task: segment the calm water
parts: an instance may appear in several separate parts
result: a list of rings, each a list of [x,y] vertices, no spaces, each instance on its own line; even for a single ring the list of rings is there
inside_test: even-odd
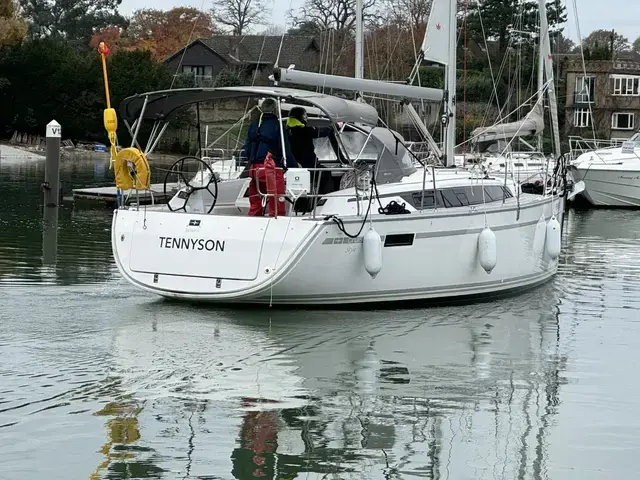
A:
[[[640,212],[608,211],[571,212],[564,227],[565,252],[558,277],[540,289],[514,298],[471,306],[372,312],[235,311],[168,303],[138,291],[120,279],[111,258],[109,210],[63,208],[57,227],[43,230],[38,196],[44,168],[42,162],[0,164],[0,479],[248,478],[513,479],[569,479],[636,478],[640,441],[640,388],[636,384],[640,339]],[[64,188],[110,181],[107,165],[78,163],[63,166]]]

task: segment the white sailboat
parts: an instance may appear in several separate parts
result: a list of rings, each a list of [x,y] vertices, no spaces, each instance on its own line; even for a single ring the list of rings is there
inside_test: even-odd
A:
[[[540,183],[548,178],[548,173],[555,169],[555,158],[542,154],[542,136],[544,129],[544,95],[545,89],[549,88],[549,104],[554,113],[552,120],[552,129],[557,129],[557,107],[554,88],[553,71],[549,70],[545,85],[545,72],[550,66],[550,49],[548,39],[548,25],[546,19],[540,19],[538,40],[537,91],[513,111],[503,118],[508,118],[525,105],[532,104],[532,107],[525,117],[515,121],[498,123],[485,127],[479,127],[473,130],[469,141],[472,152],[461,157],[462,164],[473,166],[479,164],[488,171],[498,175],[507,173],[520,183]],[[535,145],[531,144],[524,139],[528,137],[535,137]],[[514,148],[515,144],[525,145],[526,151]],[[556,154],[560,153],[556,143]]]
[[[284,118],[282,104],[309,106],[321,114],[317,120],[335,128],[334,161],[323,163],[335,181],[330,193],[314,194],[307,169],[290,169],[286,171],[287,191],[284,199],[293,204],[297,198],[306,196],[316,204],[309,212],[290,207],[287,215],[278,217],[247,217],[249,179],[228,180],[218,185],[210,168],[205,163],[200,173],[165,206],[155,208],[121,207],[113,213],[112,246],[117,268],[132,285],[162,296],[193,301],[325,305],[445,299],[490,295],[534,286],[551,278],[557,270],[564,203],[559,181],[540,195],[522,193],[506,177],[474,176],[464,169],[427,167],[417,170],[400,134],[378,126],[377,110],[366,104],[314,92],[278,87],[231,87],[212,89],[192,89],[151,92],[124,99],[120,109],[127,122],[157,121],[156,133],[181,106],[223,99],[273,97],[279,101],[279,117]],[[430,22],[437,22],[448,34],[447,91],[278,68],[275,76],[278,82],[331,86],[356,92],[373,92],[400,97],[409,114],[416,114],[408,98],[445,102],[446,143],[441,153],[422,124],[422,131],[446,166],[452,166],[455,129],[455,48],[456,4],[448,0],[435,0]],[[348,136],[359,136],[362,147],[354,156],[345,145]],[[544,64],[548,79],[552,79],[551,59]],[[542,17],[546,23],[544,0],[540,1]],[[375,156],[362,154],[373,147]],[[554,124],[558,149],[557,120]]]
[[[587,201],[594,206],[613,207],[640,207],[640,130],[619,147],[600,148],[580,154],[567,168],[576,182],[582,182],[584,187],[582,194]]]

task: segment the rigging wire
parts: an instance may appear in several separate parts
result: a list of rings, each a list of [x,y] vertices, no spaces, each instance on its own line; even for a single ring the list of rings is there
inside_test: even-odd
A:
[[[583,41],[581,36],[580,27],[578,19],[578,12],[576,0],[572,0],[574,10],[577,33],[580,51],[582,68],[583,78],[587,77],[583,45]],[[595,143],[596,136],[595,127],[593,120],[592,102],[588,103],[590,121],[591,125],[593,138]],[[590,92],[587,86],[587,90],[590,98],[593,92]]]
[[[512,115],[527,104],[533,100],[533,98],[537,96],[537,91],[536,91],[524,101],[522,105],[517,106],[513,111],[510,111],[507,117]],[[466,140],[466,142],[470,142],[481,135],[486,132],[486,130],[491,127],[487,127],[476,135]],[[545,91],[549,82],[548,80],[542,87],[539,91]],[[527,115],[525,118],[529,117]],[[518,128],[518,133],[520,130]]]
[[[194,23],[188,38],[187,42],[183,48],[183,51],[175,73],[172,79],[169,90],[172,89],[176,79],[179,71],[182,66],[182,63],[187,50],[188,45],[190,44],[194,34],[199,21],[199,17],[194,18]],[[200,7],[200,11],[204,9],[205,0],[202,0]]]

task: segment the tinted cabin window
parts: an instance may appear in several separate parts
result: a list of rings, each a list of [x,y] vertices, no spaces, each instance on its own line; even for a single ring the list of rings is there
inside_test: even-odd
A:
[[[494,185],[492,186],[488,186],[484,187],[485,191],[485,196],[486,194],[488,202],[490,197],[492,201],[500,201],[504,198],[511,198],[513,195],[506,187]]]
[[[423,204],[424,209],[437,207],[451,208],[474,205],[481,205],[483,202],[483,187],[480,185],[457,187],[438,189],[436,193],[432,190],[425,190]],[[494,185],[484,187],[484,203],[500,201],[504,198],[510,198],[513,196],[509,190],[502,186]],[[401,195],[403,199],[418,209],[421,209],[422,192],[413,192],[413,193]]]
[[[408,234],[389,234],[385,236],[384,247],[406,246],[410,246],[413,244],[415,233],[410,233]]]
[[[406,201],[414,205],[414,207],[419,209],[421,205],[425,208],[434,208],[436,205],[436,196],[433,190],[426,190],[424,193],[424,199],[422,199],[422,192],[416,192],[407,195],[403,195],[402,198]],[[438,200],[437,207],[443,207],[440,195],[438,195]]]
[[[445,208],[452,208],[459,207],[464,205],[457,196],[453,189],[448,188],[446,189],[442,189],[437,191],[442,197]]]

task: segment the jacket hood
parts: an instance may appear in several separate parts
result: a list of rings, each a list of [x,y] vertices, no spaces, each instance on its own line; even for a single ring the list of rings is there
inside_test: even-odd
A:
[[[295,118],[289,118],[287,121],[287,127],[292,127],[290,128],[299,127],[303,127],[306,125],[299,120]]]

